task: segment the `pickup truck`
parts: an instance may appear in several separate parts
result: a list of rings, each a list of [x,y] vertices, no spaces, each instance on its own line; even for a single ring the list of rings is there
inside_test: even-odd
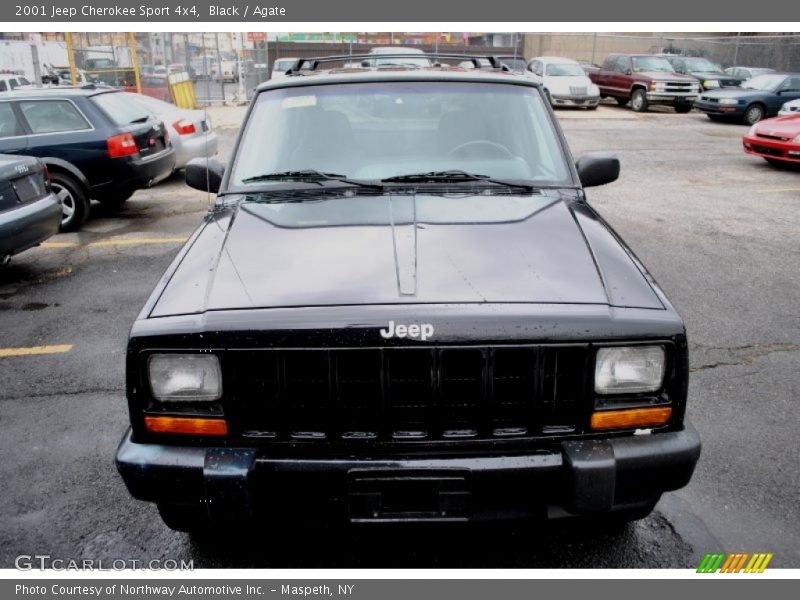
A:
[[[672,105],[676,112],[683,113],[689,112],[699,91],[699,84],[696,79],[676,73],[669,61],[662,57],[650,55],[622,54],[609,54],[600,69],[585,69],[591,80],[599,87],[601,98],[613,97],[621,107],[629,103],[635,112],[646,112],[651,104]]]

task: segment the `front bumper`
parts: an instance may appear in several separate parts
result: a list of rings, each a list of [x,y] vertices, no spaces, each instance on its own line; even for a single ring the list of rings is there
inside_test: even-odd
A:
[[[42,199],[0,213],[0,256],[17,254],[44,241],[59,231],[62,215],[61,203],[55,195],[51,193]]]
[[[552,94],[551,97],[552,104],[555,106],[590,107],[598,106],[600,100],[599,96],[584,96],[562,95]]]
[[[688,423],[682,431],[595,440],[572,440],[518,454],[455,457],[291,458],[269,457],[257,448],[176,446],[135,443],[129,430],[119,446],[116,459],[118,469],[132,495],[140,500],[205,507],[214,518],[296,515],[305,519],[352,521],[481,520],[543,516],[555,507],[571,514],[599,514],[656,501],[661,493],[683,487],[690,479],[700,453],[700,438]],[[425,507],[414,504],[427,494],[430,501]]]
[[[741,104],[731,105],[722,105],[718,103],[705,101],[701,99],[695,102],[694,107],[699,110],[707,114],[722,117],[741,117],[744,113],[745,105]]]
[[[785,142],[747,135],[743,137],[743,148],[746,153],[770,159],[780,160],[790,163],[800,163],[800,144],[791,142]]]
[[[656,92],[648,91],[646,95],[647,99],[650,104],[690,104],[696,101],[697,95],[696,93],[680,93]]]

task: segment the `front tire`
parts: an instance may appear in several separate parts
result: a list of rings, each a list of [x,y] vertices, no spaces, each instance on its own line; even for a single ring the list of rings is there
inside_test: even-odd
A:
[[[634,90],[631,99],[631,107],[633,111],[638,112],[645,112],[649,109],[649,104],[647,98],[645,89],[637,88],[639,89]]]
[[[765,115],[765,111],[763,106],[759,104],[753,104],[746,108],[743,118],[744,123],[748,125],[753,125],[763,119]]]
[[[90,200],[79,184],[71,177],[59,172],[52,172],[51,177],[51,185],[53,192],[60,198],[62,205],[62,219],[60,228],[62,232],[68,232],[78,230],[89,216],[90,208]]]

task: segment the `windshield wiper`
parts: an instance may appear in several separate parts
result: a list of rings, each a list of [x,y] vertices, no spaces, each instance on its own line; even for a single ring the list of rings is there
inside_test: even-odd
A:
[[[382,185],[354,180],[347,178],[347,176],[340,174],[323,172],[313,169],[305,169],[301,170],[293,170],[281,172],[269,173],[243,178],[242,183],[249,183],[261,181],[290,181],[313,182],[322,185],[322,181],[336,181],[355,186],[364,187],[372,189],[382,189]]]
[[[383,183],[422,183],[426,182],[441,183],[463,182],[465,181],[482,182],[516,188],[521,188],[527,190],[531,190],[536,189],[532,185],[524,183],[512,181],[507,181],[493,178],[487,175],[475,174],[460,170],[447,170],[443,171],[434,171],[423,173],[398,175],[380,180]]]

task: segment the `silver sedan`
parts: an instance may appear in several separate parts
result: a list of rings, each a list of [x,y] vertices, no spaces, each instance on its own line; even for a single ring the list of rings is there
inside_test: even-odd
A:
[[[150,112],[163,121],[167,127],[175,153],[176,160],[175,169],[181,169],[193,158],[214,156],[218,150],[218,136],[212,129],[210,120],[204,110],[184,109],[158,99],[146,95],[129,92],[125,92],[132,100],[141,104]]]

